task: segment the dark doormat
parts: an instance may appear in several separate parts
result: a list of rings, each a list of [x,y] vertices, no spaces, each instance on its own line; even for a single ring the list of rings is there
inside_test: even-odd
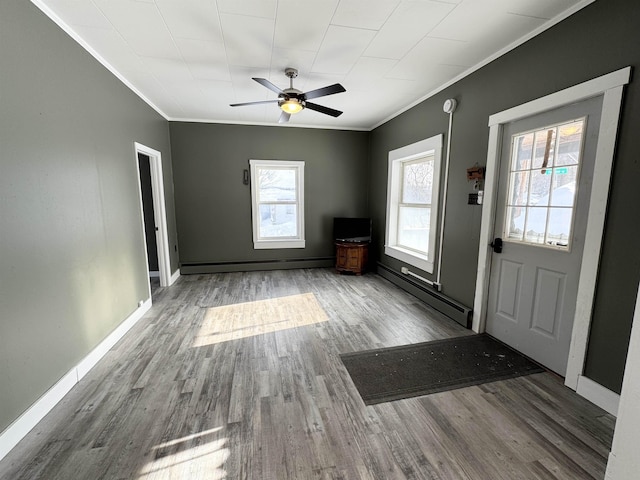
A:
[[[524,356],[486,334],[478,334],[428,342],[339,355],[366,405],[369,405],[434,393],[546,371],[538,365]]]

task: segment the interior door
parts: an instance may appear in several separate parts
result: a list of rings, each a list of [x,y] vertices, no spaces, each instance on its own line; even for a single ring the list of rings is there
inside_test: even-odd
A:
[[[602,102],[602,96],[507,124],[503,131],[495,225],[487,314],[487,332],[564,377],[566,371],[576,303],[577,289],[584,244],[590,194]]]

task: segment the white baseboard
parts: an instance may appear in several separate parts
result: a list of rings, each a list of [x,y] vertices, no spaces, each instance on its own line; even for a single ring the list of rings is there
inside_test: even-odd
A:
[[[151,299],[148,299],[128,317],[110,334],[82,360],[70,370],[52,387],[45,393],[8,427],[0,435],[0,461],[4,458],[55,406],[97,363],[144,315],[151,307]]]
[[[77,375],[75,367],[65,375],[39,399],[33,404],[17,419],[8,427],[4,430],[0,436],[0,460],[2,460],[22,439],[71,389],[77,382]]]
[[[78,374],[77,381],[81,380],[116,343],[138,322],[151,307],[152,303],[150,297],[137,309],[119,325],[75,367]]]
[[[178,268],[171,276],[169,282],[169,286],[173,285],[177,280],[180,276],[180,271]]]
[[[584,376],[580,375],[578,378],[577,393],[617,418],[620,399],[620,395],[606,388],[592,380]]]
[[[608,458],[607,466],[605,474],[605,480],[616,480],[619,478],[617,470],[618,470],[618,464],[616,455],[612,452],[610,452]]]

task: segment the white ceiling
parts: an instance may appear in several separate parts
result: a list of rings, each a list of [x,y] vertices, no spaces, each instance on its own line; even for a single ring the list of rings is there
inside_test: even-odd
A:
[[[369,130],[578,10],[594,0],[188,0],[31,0],[167,119],[227,123],[277,124],[280,112],[276,104],[230,107],[230,103],[275,99],[278,95],[250,79],[262,76],[283,89],[289,86],[283,70],[291,66],[300,70],[293,87],[306,91],[341,82],[347,92],[315,99],[314,103],[345,111],[340,117],[335,118],[307,109],[291,117],[290,125],[316,127]]]

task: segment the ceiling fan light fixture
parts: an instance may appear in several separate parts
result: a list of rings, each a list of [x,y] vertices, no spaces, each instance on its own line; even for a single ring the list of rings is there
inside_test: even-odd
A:
[[[303,103],[299,99],[295,98],[290,98],[279,102],[280,108],[285,112],[289,114],[294,114],[300,112],[304,107]]]
[[[270,103],[277,103],[278,107],[282,110],[278,123],[285,123],[289,121],[291,115],[298,113],[304,109],[309,109],[317,112],[335,117],[340,116],[343,112],[324,106],[313,103],[308,100],[344,92],[347,90],[338,83],[306,92],[303,92],[293,87],[293,80],[297,75],[297,70],[293,68],[288,68],[284,70],[286,75],[290,80],[290,88],[282,89],[265,78],[252,77],[253,80],[272,91],[278,94],[278,99],[230,104],[232,107],[263,104]]]

